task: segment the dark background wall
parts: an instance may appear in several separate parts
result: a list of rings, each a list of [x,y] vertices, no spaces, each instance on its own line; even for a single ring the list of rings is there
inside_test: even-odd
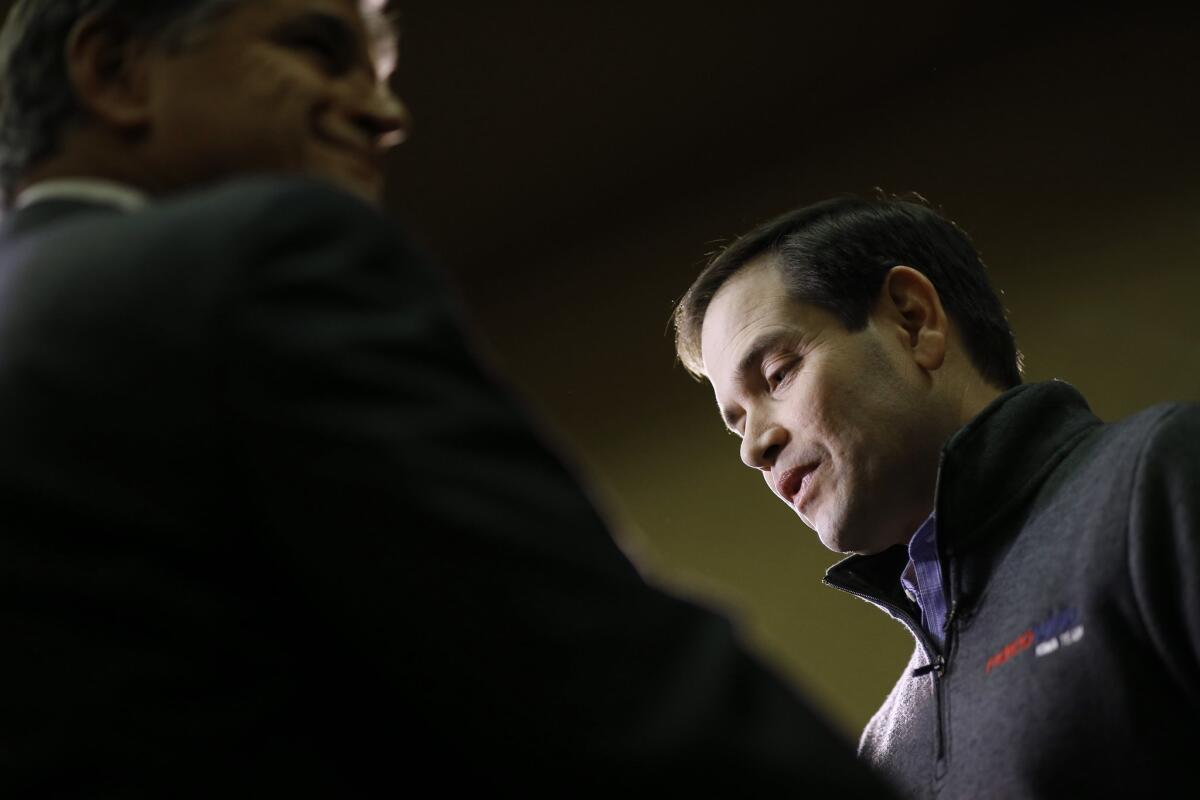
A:
[[[1143,6],[1066,8],[1032,2],[891,4],[766,2],[534,3],[453,4],[406,0],[399,84],[418,121],[414,137],[395,158],[391,195],[394,211],[458,279],[484,336],[523,392],[557,427],[649,572],[736,614],[752,642],[854,734],[899,674],[912,642],[898,626],[870,606],[819,585],[822,570],[836,559],[737,459],[735,440],[723,434],[708,387],[694,383],[675,365],[666,323],[672,306],[715,245],[775,213],[841,192],[919,191],[972,233],[1002,290],[1033,381],[1059,377],[1079,385],[1101,416],[1112,419],[1165,399],[1200,399],[1200,167],[1196,97],[1198,27],[1192,13]]]
[[[579,463],[630,549],[649,573],[736,616],[754,645],[853,736],[897,677],[912,643],[899,627],[870,606],[820,586],[819,576],[835,558],[737,459],[735,440],[723,433],[710,393],[675,365],[667,325],[670,309],[713,248],[770,215],[842,192],[919,191],[971,232],[989,264],[1026,356],[1028,380],[1062,377],[1082,388],[1101,417],[1115,418],[1160,400],[1200,398],[1200,202],[1195,14],[1143,4],[1106,7],[1028,2],[805,3],[776,0],[574,3],[401,1],[405,29],[397,84],[414,112],[417,131],[390,163],[390,210],[455,277],[492,353]]]

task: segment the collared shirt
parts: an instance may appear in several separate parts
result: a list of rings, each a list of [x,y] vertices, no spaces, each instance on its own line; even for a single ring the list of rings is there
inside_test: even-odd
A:
[[[901,576],[901,582],[906,594],[919,606],[921,613],[921,624],[934,639],[940,649],[944,645],[945,627],[947,615],[947,599],[937,547],[937,528],[935,515],[931,514],[911,538],[908,547],[910,560]]]
[[[89,201],[117,207],[127,212],[139,210],[151,202],[148,194],[129,185],[110,180],[84,177],[66,179],[51,179],[35,183],[19,193],[14,201],[14,209],[18,210],[42,201],[64,199]]]

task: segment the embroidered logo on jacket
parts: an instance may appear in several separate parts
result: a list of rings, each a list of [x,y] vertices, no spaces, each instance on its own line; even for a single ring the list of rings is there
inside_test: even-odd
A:
[[[1036,657],[1042,657],[1077,642],[1083,637],[1084,628],[1080,621],[1080,615],[1077,609],[1068,608],[1056,613],[1047,619],[1027,630],[987,659],[985,669],[987,673],[1007,662],[1016,656],[1032,647]]]

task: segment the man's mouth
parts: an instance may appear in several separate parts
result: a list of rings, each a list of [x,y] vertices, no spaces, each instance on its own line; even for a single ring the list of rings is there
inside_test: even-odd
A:
[[[802,509],[811,494],[813,475],[820,465],[820,461],[815,461],[788,469],[782,474],[777,485],[779,495],[799,513]]]

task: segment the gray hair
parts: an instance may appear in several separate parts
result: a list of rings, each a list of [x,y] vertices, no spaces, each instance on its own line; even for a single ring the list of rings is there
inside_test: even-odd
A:
[[[81,121],[82,110],[67,72],[65,54],[66,42],[76,22],[91,13],[110,17],[132,35],[151,42],[168,54],[177,54],[203,43],[214,22],[234,7],[250,0],[18,0],[9,14],[0,37],[0,190],[5,208],[12,204],[18,183],[33,165],[57,152],[64,132]],[[383,46],[383,57],[394,60],[395,21],[383,14],[384,0],[363,0],[370,36]]]

